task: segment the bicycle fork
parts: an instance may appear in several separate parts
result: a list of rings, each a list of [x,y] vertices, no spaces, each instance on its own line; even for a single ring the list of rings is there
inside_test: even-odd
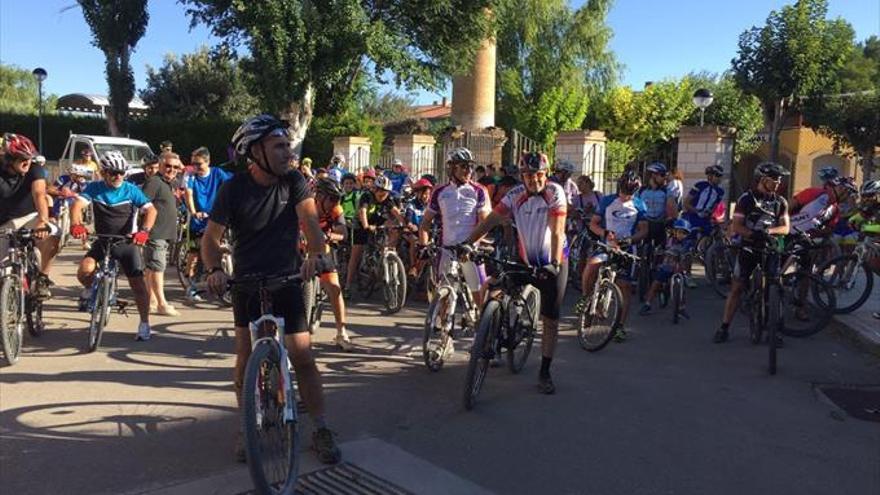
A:
[[[258,319],[249,323],[249,328],[252,345],[252,349],[266,341],[275,346],[279,355],[279,357],[282,379],[284,406],[284,411],[283,418],[285,423],[296,421],[296,410],[295,401],[293,398],[293,388],[291,366],[281,330],[284,328],[284,318],[275,316],[270,314],[265,314]],[[275,329],[275,335],[259,337],[259,331],[264,323],[270,323],[274,325]]]

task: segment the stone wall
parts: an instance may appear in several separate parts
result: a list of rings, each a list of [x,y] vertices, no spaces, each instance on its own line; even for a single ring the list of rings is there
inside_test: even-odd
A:
[[[711,165],[719,165],[724,169],[725,175],[721,186],[727,191],[731,191],[730,180],[733,163],[734,139],[735,130],[716,126],[699,127],[695,126],[685,126],[680,129],[679,136],[677,158],[677,168],[683,174],[684,191],[689,190],[697,181],[705,179],[705,168]]]
[[[410,172],[411,176],[415,179],[426,173],[434,173],[435,149],[435,138],[431,135],[426,135],[417,134],[413,135],[395,135],[393,141],[393,149],[394,157],[402,160],[405,166]]]
[[[605,147],[607,139],[604,131],[590,130],[580,130],[576,131],[563,131],[557,134],[555,149],[555,156],[557,160],[568,160],[575,164],[574,176],[587,175],[593,179],[597,190],[601,190],[605,183],[605,176],[606,156]]]
[[[370,158],[371,142],[370,138],[359,136],[341,136],[333,139],[333,150],[334,154],[342,154],[346,160],[346,168],[351,171],[359,171],[371,164]]]

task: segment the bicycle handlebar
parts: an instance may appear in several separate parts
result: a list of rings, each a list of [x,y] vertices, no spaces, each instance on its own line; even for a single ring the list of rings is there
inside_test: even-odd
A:
[[[634,261],[640,261],[641,257],[625,251],[617,247],[611,245],[607,243],[600,241],[596,241],[597,245],[609,251],[610,253],[618,256],[630,258]]]
[[[258,273],[242,276],[235,279],[228,279],[227,283],[228,287],[246,285],[254,285],[267,286],[288,283],[286,282],[302,281],[302,274],[298,273],[276,274],[268,274]]]

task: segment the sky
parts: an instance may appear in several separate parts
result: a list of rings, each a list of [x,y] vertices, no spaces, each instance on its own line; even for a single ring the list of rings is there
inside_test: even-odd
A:
[[[792,2],[792,0],[615,0],[607,20],[614,33],[610,46],[625,67],[621,76],[621,83],[639,89],[646,82],[678,77],[693,71],[724,72],[735,55],[739,33],[755,25],[762,25],[770,11]],[[60,95],[77,92],[107,94],[103,54],[91,44],[91,34],[74,0],[0,0],[0,62],[26,68],[43,67],[49,73],[43,91]],[[204,45],[210,46],[218,42],[204,26],[191,29],[183,7],[173,0],[148,0],[150,19],[145,35],[138,44],[132,60],[137,90],[146,86],[146,66],[160,67],[165,55],[189,53]],[[853,25],[858,41],[880,32],[880,0],[830,0],[829,16],[844,18]],[[429,103],[443,96],[420,92],[414,95],[419,103]],[[573,6],[580,5],[584,0],[572,0]],[[44,22],[41,28],[35,28],[36,20]]]

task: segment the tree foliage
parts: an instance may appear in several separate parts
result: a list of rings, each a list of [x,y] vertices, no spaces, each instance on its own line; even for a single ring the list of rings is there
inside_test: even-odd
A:
[[[205,47],[194,53],[184,55],[178,58],[170,54],[166,56],[163,65],[158,70],[147,66],[147,88],[141,91],[141,97],[150,108],[150,114],[169,118],[192,119],[222,118],[241,121],[248,116],[257,113],[259,108],[256,98],[252,96],[245,82],[245,76],[236,61],[232,59],[227,51],[221,50],[212,52]]]
[[[856,44],[846,64],[842,69],[839,75],[840,85],[840,92],[847,93],[869,90],[880,85],[880,37],[875,35],[870,37],[863,42]]]
[[[836,92],[839,81],[836,74],[849,58],[853,42],[853,28],[842,19],[827,20],[827,0],[799,0],[792,4],[770,13],[763,27],[753,27],[740,35],[737,56],[732,61],[733,74],[738,84],[746,93],[758,97],[762,104],[766,119],[770,122],[771,159],[776,160],[779,154],[779,135],[786,118],[797,110],[801,98],[818,93],[826,94]]]
[[[108,118],[109,131],[113,135],[123,135],[128,133],[129,121],[128,105],[135,93],[135,83],[130,61],[131,54],[145,33],[149,17],[146,7],[147,0],[78,0],[85,19],[91,30],[93,37],[93,45],[103,51],[106,59],[105,68],[109,91],[110,108]]]
[[[842,95],[830,95],[812,98],[805,106],[805,115],[811,127],[833,139],[835,143],[835,151],[847,155],[855,154],[859,159],[865,177],[873,177],[875,170],[874,160],[876,147],[880,146],[880,85],[873,89]]]
[[[284,115],[290,122],[295,138],[302,139],[311,120],[316,99],[327,107],[351,97],[351,86],[361,72],[369,70],[380,80],[390,73],[398,85],[411,89],[416,87],[439,88],[449,72],[464,70],[472,60],[480,41],[485,38],[490,24],[485,10],[490,4],[490,0],[409,0],[405,2],[384,2],[348,0],[263,0],[256,2],[233,0],[180,0],[188,6],[187,11],[193,23],[204,23],[230,46],[246,45],[251,56],[245,69],[254,76],[254,85],[264,109]]]
[[[548,147],[552,146],[557,131],[579,129],[588,111],[591,92],[608,87],[616,80],[618,66],[607,45],[612,33],[605,21],[611,2],[607,0],[589,0],[576,10],[571,9],[565,0],[498,0],[494,11],[497,22],[497,76],[498,121],[502,126],[517,129]]]
[[[39,110],[38,84],[31,71],[12,65],[0,64],[0,112],[6,112],[20,114],[37,114]],[[44,114],[54,113],[57,100],[57,96],[53,94],[46,95],[44,87],[43,102],[43,108]]]

